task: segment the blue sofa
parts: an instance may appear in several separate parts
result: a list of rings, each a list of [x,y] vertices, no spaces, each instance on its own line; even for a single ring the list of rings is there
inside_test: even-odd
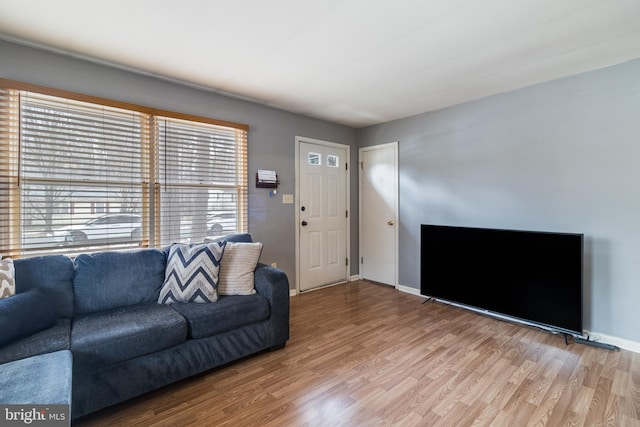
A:
[[[63,254],[21,259],[14,261],[17,294],[35,291],[42,292],[56,318],[51,326],[0,348],[0,364],[62,351],[70,351],[72,355],[72,378],[56,378],[60,381],[71,381],[71,415],[74,419],[199,373],[264,350],[283,348],[289,337],[289,285],[287,277],[281,270],[259,264],[254,273],[256,295],[221,296],[216,303],[179,303],[166,305],[157,303],[164,276],[168,249],[146,249],[130,252],[106,252],[79,255],[73,260]],[[224,237],[226,241],[251,242],[250,234],[239,234]],[[24,383],[22,392],[29,396],[29,389],[37,389],[41,385]],[[0,404],[4,400],[0,390]],[[38,317],[41,310],[31,315]]]

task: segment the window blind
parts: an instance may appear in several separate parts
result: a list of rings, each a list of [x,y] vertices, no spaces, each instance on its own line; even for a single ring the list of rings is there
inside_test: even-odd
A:
[[[19,170],[21,202],[22,253],[80,247],[84,250],[100,247],[137,247],[141,241],[143,219],[141,215],[145,201],[142,196],[143,178],[141,140],[149,137],[142,134],[141,117],[139,113],[101,105],[62,99],[23,91],[20,96],[20,163]]]
[[[197,123],[164,117],[158,117],[156,121],[158,132],[159,167],[161,218],[161,244],[165,245],[175,241],[201,241],[208,236],[217,236],[246,230],[246,208],[247,188],[246,165],[246,131],[203,123]]]
[[[3,257],[14,257],[18,255],[20,232],[19,224],[20,216],[19,198],[16,193],[18,186],[18,172],[16,167],[19,163],[19,107],[19,91],[0,89],[0,252]]]
[[[159,116],[149,108],[129,109],[98,102],[88,102],[24,90],[0,89],[0,252],[5,256],[20,256],[47,253],[70,253],[166,245],[175,242],[197,242],[207,237],[247,231],[247,189],[246,158],[247,130],[243,124],[236,127],[217,124],[215,120],[188,120],[181,114]]]

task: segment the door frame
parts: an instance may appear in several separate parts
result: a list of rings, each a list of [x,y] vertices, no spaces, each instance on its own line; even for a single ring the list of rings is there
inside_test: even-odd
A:
[[[360,163],[362,160],[364,151],[371,151],[385,149],[392,147],[394,151],[395,164],[394,165],[396,173],[394,179],[395,198],[394,209],[395,220],[394,235],[395,242],[394,265],[395,272],[393,285],[397,290],[399,287],[399,230],[400,226],[399,213],[399,156],[398,141],[370,146],[360,148],[358,152]],[[363,167],[361,162],[358,166],[359,204],[359,218],[358,222],[360,232],[362,229],[363,209],[362,185],[363,187]],[[359,258],[363,251],[363,234],[359,232]],[[358,266],[362,265],[358,258]],[[359,277],[362,278],[359,270]]]
[[[346,164],[348,165],[346,171],[346,186],[345,190],[346,204],[346,208],[349,216],[345,218],[346,222],[346,254],[349,261],[345,268],[345,275],[347,283],[350,279],[351,260],[350,251],[350,225],[351,221],[350,196],[350,177],[351,173],[350,158],[350,146],[342,144],[300,136],[295,136],[295,194],[294,196],[295,216],[295,287],[296,293],[300,293],[300,198],[300,143],[304,142],[328,147],[332,147],[346,150]],[[311,289],[305,292],[319,289],[336,284],[331,284]]]

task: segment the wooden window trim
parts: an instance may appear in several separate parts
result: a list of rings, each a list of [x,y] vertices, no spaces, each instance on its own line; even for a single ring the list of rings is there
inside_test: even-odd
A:
[[[27,83],[4,78],[0,78],[0,87],[7,87],[12,89],[28,91],[53,96],[108,106],[118,108],[131,110],[155,116],[164,116],[179,119],[211,124],[233,128],[249,132],[249,125],[226,121],[200,116],[176,112],[144,106],[136,104],[113,100],[112,99],[89,95]]]

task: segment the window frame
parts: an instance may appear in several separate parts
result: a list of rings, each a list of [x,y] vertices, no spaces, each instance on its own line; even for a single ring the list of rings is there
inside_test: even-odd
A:
[[[158,138],[156,122],[158,117],[166,118],[227,128],[236,134],[236,150],[237,158],[235,163],[236,180],[235,185],[225,187],[237,191],[237,232],[248,232],[248,184],[247,173],[248,125],[201,116],[170,111],[89,95],[0,78],[0,86],[3,90],[35,93],[67,100],[84,102],[100,106],[109,107],[140,113],[140,126],[146,130],[141,133],[140,167],[143,178],[142,193],[142,235],[139,247],[159,247],[161,242],[161,218],[160,193],[162,185],[158,172],[159,168]],[[2,176],[2,159],[0,159],[0,181],[9,188],[7,200],[0,200],[1,203],[8,203],[11,209],[8,222],[9,238],[0,241],[0,252],[6,257],[18,258],[23,256],[40,255],[59,251],[45,250],[32,252],[21,246],[24,232],[21,215],[21,205],[22,191],[19,187],[19,159],[14,171],[11,165],[8,176]],[[11,150],[23,146],[19,129],[17,135],[9,133],[0,135],[0,154],[4,156],[4,150]],[[5,116],[11,116],[9,120],[12,127],[17,112],[11,111]],[[18,98],[17,110],[18,130],[19,128],[21,103]],[[94,250],[109,250],[111,245],[106,244]],[[105,202],[105,213],[115,214],[108,207]],[[70,250],[63,253],[70,254],[82,252]]]

